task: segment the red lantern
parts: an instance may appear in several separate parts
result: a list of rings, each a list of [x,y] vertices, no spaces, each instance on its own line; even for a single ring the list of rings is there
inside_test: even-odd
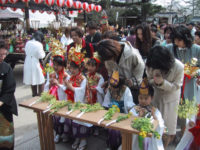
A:
[[[27,2],[29,2],[29,0],[21,0],[26,3]]]
[[[57,2],[56,2],[59,7],[63,7],[65,3],[65,0],[57,0]]]
[[[53,12],[49,11],[46,11],[47,14],[51,14]]]
[[[96,11],[99,12],[103,9],[102,8],[100,5],[97,5],[95,8]]]
[[[66,6],[70,8],[73,6],[73,0],[67,0],[66,2]]]
[[[78,10],[78,13],[82,13],[84,11],[82,10]]]
[[[9,1],[7,0],[0,0],[0,1],[1,4],[5,4]]]
[[[25,12],[25,9],[23,8],[20,10],[23,12]]]
[[[66,15],[66,12],[64,11],[61,13],[64,15]]]
[[[31,12],[34,13],[37,11],[32,9]]]
[[[76,9],[80,9],[82,5],[83,4],[79,1],[75,1],[74,4],[74,6]]]
[[[85,1],[82,5],[83,10],[87,10],[88,8],[88,3],[86,2]]]
[[[11,8],[11,10],[16,11],[18,9],[16,8]]]
[[[40,13],[44,13],[44,11],[43,10],[39,10]]]
[[[89,8],[91,11],[95,9],[95,5],[93,4],[89,4]]]
[[[91,10],[89,7],[86,9],[86,13],[87,11],[88,13],[92,11]]]
[[[74,12],[72,11],[68,11],[70,12],[68,13],[72,15]]]
[[[19,1],[17,0],[9,0],[11,4],[12,2],[13,4]]]
[[[3,10],[4,10],[8,7],[5,7],[1,6],[0,8]]]
[[[50,6],[54,4],[54,0],[45,0],[46,4]]]
[[[42,0],[34,0],[35,3],[38,4],[42,3],[44,1]]]

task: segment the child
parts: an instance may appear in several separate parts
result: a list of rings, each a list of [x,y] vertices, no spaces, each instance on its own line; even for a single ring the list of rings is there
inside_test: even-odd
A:
[[[71,56],[72,57],[68,57],[70,62],[70,69],[71,75],[70,79],[65,81],[65,84],[66,88],[65,92],[67,95],[67,99],[73,101],[71,102],[76,102],[80,101],[80,102],[84,103],[85,97],[85,93],[87,81],[85,77],[83,76],[81,72],[82,68],[82,58],[81,53],[77,53],[77,52],[69,56]],[[72,135],[75,139],[74,143],[72,144],[72,148],[75,149],[81,150],[86,148],[87,144],[87,143],[86,139],[89,134],[89,128],[87,127],[91,127],[91,125],[83,122],[75,121],[68,119],[65,120],[64,131],[67,136]]]
[[[198,116],[193,117],[189,120],[187,125],[186,128],[186,129],[182,138],[179,144],[177,145],[176,150],[199,150],[200,148],[200,104],[199,106],[199,111],[197,115]],[[195,121],[196,119],[196,123]]]
[[[55,96],[57,100],[67,100],[66,97],[64,86],[64,80],[65,80],[70,77],[69,76],[65,71],[66,64],[64,56],[61,54],[59,55],[54,55],[53,58],[53,67],[55,72],[49,75],[49,77],[45,85],[45,91],[49,91],[49,93]],[[56,143],[58,143],[60,140],[61,136],[63,133],[63,125],[64,121],[63,117],[54,116],[53,119],[54,127],[56,134],[54,141]],[[63,142],[65,142],[65,137],[63,137]]]
[[[133,102],[133,98],[130,89],[126,86],[125,85],[123,79],[121,79],[120,80],[118,71],[114,71],[109,81],[109,85],[108,90],[105,96],[104,101],[102,105],[108,108],[113,106],[111,105],[117,105],[119,108],[121,113],[128,113],[131,108],[135,105]],[[107,143],[109,147],[113,149],[117,149],[121,144],[121,136],[120,131],[113,130],[109,129],[108,132],[108,138]]]
[[[101,87],[104,82],[104,80],[102,76],[98,73],[96,71],[100,62],[97,58],[92,58],[90,59],[89,59],[87,63],[87,67],[88,73],[86,73],[87,82],[86,95],[86,103],[93,104],[97,102],[99,102],[101,105],[103,101],[104,92],[102,88]]]
[[[158,120],[159,123],[157,129],[156,127],[156,131],[160,134],[160,137],[162,137],[163,132],[164,128],[164,122],[162,118],[161,114],[158,109],[157,109],[151,105],[151,103],[153,96],[154,92],[153,87],[149,85],[147,80],[145,79],[144,79],[140,86],[138,100],[139,100],[139,104],[133,107],[130,111],[134,116],[152,118],[150,119]],[[154,137],[146,137],[143,142],[143,149],[146,150],[164,150],[163,144],[161,139],[163,138],[157,139]],[[138,135],[133,134],[132,145],[132,149],[136,150],[140,150],[139,145],[138,139]]]

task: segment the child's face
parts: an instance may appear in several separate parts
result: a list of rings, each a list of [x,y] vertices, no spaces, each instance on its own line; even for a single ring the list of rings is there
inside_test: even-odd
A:
[[[87,65],[88,72],[91,73],[95,72],[96,70],[96,66],[91,65]]]
[[[149,95],[141,95],[141,93],[138,97],[139,100],[139,104],[142,106],[147,106],[151,104],[152,97]]]
[[[53,62],[53,67],[55,71],[56,73],[57,71],[57,73],[63,69],[63,66],[62,66],[55,62]]]
[[[70,66],[70,69],[71,75],[78,75],[80,71],[79,72],[79,68],[75,68]]]

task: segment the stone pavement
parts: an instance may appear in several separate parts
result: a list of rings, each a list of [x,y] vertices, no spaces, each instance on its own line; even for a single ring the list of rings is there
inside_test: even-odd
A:
[[[15,136],[15,150],[40,150],[39,136],[38,134],[37,121],[36,114],[31,110],[22,107],[18,107],[19,115],[18,117],[14,116]],[[15,94],[17,101],[18,105],[21,101],[31,98],[31,90],[29,86],[27,86],[23,85],[22,81],[23,75],[23,65],[17,65],[14,71],[15,78],[17,82],[17,88]],[[88,140],[88,145],[87,150],[106,150],[106,138],[105,133],[100,133],[100,136],[96,137],[94,136],[90,136]],[[70,143],[62,143],[56,144],[56,150],[72,150],[71,147],[72,142]],[[174,150],[175,145],[171,145],[167,150]]]

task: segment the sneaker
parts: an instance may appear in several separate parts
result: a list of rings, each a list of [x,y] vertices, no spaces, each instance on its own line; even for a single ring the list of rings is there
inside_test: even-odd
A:
[[[54,139],[54,142],[57,143],[60,141],[60,135],[56,135]]]

